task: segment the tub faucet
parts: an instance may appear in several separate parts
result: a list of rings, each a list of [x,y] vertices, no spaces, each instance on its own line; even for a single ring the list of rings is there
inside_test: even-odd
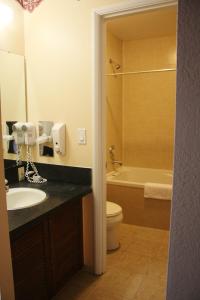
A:
[[[5,189],[7,193],[9,190],[8,180],[6,178],[5,181]]]
[[[114,154],[115,150],[115,146],[113,145],[112,144],[109,148],[110,158],[111,158],[111,162],[114,166],[117,165],[122,166],[122,161],[116,160],[115,157],[115,152]]]
[[[117,165],[122,166],[122,161],[114,160],[112,162],[113,165]]]
[[[115,159],[114,154],[115,146],[113,145],[112,144],[109,148],[110,157],[112,161]]]

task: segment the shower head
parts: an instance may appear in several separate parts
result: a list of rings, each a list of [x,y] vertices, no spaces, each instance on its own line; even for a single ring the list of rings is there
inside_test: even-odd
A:
[[[111,58],[110,57],[109,62],[112,66],[114,70],[120,70],[121,69],[121,65],[117,63]]]

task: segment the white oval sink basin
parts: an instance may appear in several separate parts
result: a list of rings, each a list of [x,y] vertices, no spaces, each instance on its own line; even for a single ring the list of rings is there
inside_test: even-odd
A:
[[[14,210],[21,209],[34,206],[39,204],[42,202],[46,199],[46,193],[38,189],[28,188],[12,188],[8,191],[7,196],[7,210]]]

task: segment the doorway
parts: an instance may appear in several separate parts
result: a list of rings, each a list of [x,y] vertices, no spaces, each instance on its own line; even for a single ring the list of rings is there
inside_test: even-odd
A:
[[[93,159],[93,187],[95,202],[94,216],[95,222],[95,273],[100,274],[104,273],[106,269],[106,190],[106,125],[105,127],[106,119],[105,115],[106,107],[106,101],[105,78],[106,70],[104,65],[105,57],[105,43],[106,21],[110,20],[123,15],[129,15],[143,11],[148,11],[177,5],[177,1],[140,1],[136,2],[134,1],[130,4],[113,6],[108,8],[95,11],[94,16],[94,79],[93,84],[94,90],[94,106],[93,115],[94,135],[93,139],[94,143]]]

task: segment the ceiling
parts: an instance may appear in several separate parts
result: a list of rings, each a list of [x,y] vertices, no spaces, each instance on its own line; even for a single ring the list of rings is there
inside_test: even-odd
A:
[[[107,22],[107,28],[110,32],[121,40],[131,40],[138,39],[151,38],[163,36],[174,35],[176,34],[177,6],[173,6],[171,7],[163,8],[154,10],[137,13],[128,16],[118,17],[112,20]]]

